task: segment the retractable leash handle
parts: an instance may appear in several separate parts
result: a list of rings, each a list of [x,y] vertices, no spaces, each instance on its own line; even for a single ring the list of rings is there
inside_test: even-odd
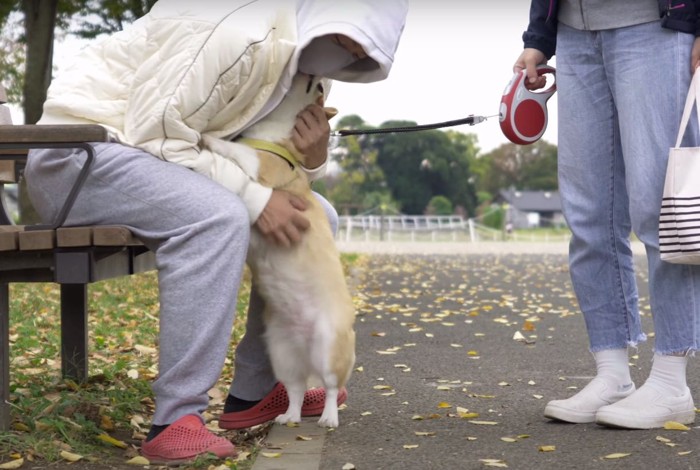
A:
[[[501,100],[499,115],[500,126],[504,135],[513,143],[523,145],[532,144],[541,138],[547,128],[547,102],[556,91],[556,83],[552,84],[549,88],[543,91],[538,90],[532,91],[525,88],[526,70],[522,70],[520,73],[516,73],[506,87]],[[537,70],[539,76],[547,74],[555,75],[555,68],[545,65],[538,65]]]

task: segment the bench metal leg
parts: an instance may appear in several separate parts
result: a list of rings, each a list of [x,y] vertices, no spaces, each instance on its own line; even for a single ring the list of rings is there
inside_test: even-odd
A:
[[[87,284],[61,284],[61,346],[62,374],[64,378],[70,378],[83,383],[88,378],[87,346],[88,339],[87,316]]]
[[[10,356],[9,343],[9,284],[1,281],[0,286],[0,431],[9,431],[11,420],[10,414],[9,393],[10,384],[9,379]]]

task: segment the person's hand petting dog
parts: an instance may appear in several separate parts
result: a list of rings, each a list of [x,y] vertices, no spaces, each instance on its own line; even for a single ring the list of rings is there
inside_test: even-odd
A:
[[[255,224],[256,228],[272,243],[282,246],[288,247],[300,242],[304,231],[308,230],[309,222],[302,213],[307,207],[306,201],[284,191],[274,190],[270,199]],[[309,170],[320,166],[326,161],[328,154],[328,143],[330,136],[330,127],[327,116],[322,106],[313,103],[303,110],[297,117],[292,138],[293,143],[301,153],[307,156],[307,163]]]

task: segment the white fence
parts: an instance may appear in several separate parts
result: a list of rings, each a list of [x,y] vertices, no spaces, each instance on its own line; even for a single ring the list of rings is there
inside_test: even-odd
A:
[[[556,236],[540,231],[531,231],[526,234],[519,232],[507,233],[502,230],[496,230],[479,224],[473,219],[466,219],[460,216],[419,216],[397,215],[361,215],[356,216],[340,216],[337,239],[347,242],[360,241],[368,242],[373,241],[402,242],[400,241],[460,242],[497,241],[532,241],[537,242],[568,241],[569,235],[560,235]]]

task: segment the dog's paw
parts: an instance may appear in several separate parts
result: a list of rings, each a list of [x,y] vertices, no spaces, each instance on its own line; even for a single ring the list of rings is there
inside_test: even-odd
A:
[[[275,422],[279,424],[298,423],[302,422],[301,421],[301,417],[300,415],[296,416],[290,413],[284,413],[286,414],[279,415],[275,418]]]
[[[339,421],[337,413],[333,416],[326,416],[325,412],[318,421],[317,423],[319,427],[333,428],[337,428],[339,424]]]

